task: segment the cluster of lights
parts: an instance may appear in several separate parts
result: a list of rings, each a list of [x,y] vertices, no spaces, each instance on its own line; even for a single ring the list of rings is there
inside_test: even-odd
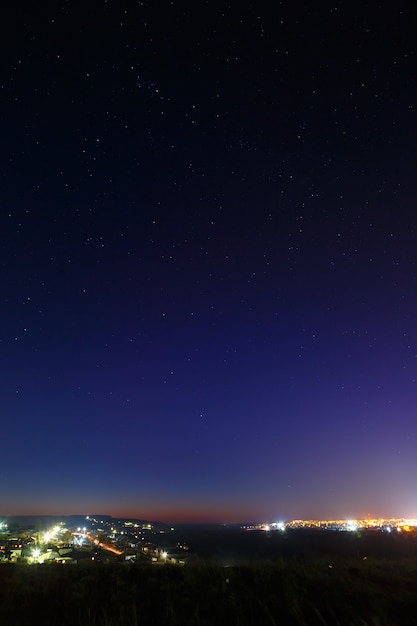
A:
[[[275,522],[273,523],[263,523],[251,526],[244,526],[243,528],[246,530],[259,530],[268,532],[272,530],[285,531],[286,527],[286,523],[282,522]]]
[[[417,519],[391,519],[387,520],[379,518],[373,519],[366,519],[332,520],[294,520],[286,522],[263,523],[242,527],[246,530],[253,530],[270,531],[275,530],[284,531],[288,528],[309,528],[330,529],[353,532],[364,529],[382,529],[390,533],[394,528],[399,532],[410,532],[417,529]]]
[[[68,534],[72,537],[71,541],[73,545],[81,546],[87,541],[117,555],[123,554],[123,551],[110,542],[105,543],[99,539],[100,535],[96,536],[91,534],[85,526],[74,529],[70,529],[65,527],[63,522],[62,522],[44,531],[38,532],[36,537],[32,537],[32,542],[24,542],[20,545],[16,545],[13,551],[13,558],[17,558],[21,556],[26,559],[26,563],[37,564],[41,564],[54,561],[65,562],[67,557],[60,557],[60,548],[57,546],[62,546],[63,541],[68,541],[63,537]],[[144,530],[153,530],[153,525],[149,523],[124,522],[123,525],[127,527],[130,526]],[[154,552],[159,555],[159,558],[152,558],[153,561],[159,560],[165,563],[172,559],[164,548]],[[108,526],[114,536],[128,534],[128,530],[120,530],[115,526],[111,526],[106,522],[103,526]],[[0,520],[0,530],[7,529],[7,525]],[[86,520],[95,522],[97,521],[87,515]],[[170,530],[175,530],[172,526]]]
[[[44,532],[41,538],[41,543],[48,543],[52,541],[56,541],[58,538],[58,534],[63,531],[62,530],[62,526],[60,525],[55,525],[51,530],[47,531]]]

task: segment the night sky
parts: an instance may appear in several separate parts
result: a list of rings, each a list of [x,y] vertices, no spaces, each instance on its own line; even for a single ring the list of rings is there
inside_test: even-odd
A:
[[[298,518],[397,516],[417,517],[417,225],[416,194],[417,134],[417,67],[413,3],[360,2],[254,2],[89,0],[85,3],[67,2],[6,2],[2,10],[0,45],[0,244],[1,248],[0,405],[1,422],[0,515],[98,513],[168,521],[271,521]]]

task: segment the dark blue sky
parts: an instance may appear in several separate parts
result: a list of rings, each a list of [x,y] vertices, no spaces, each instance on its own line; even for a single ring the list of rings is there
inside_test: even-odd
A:
[[[377,515],[417,517],[415,478],[417,471],[417,226],[415,175],[417,151],[415,34],[408,5],[385,8],[370,2],[309,3],[187,2],[115,2],[89,2],[84,10],[70,2],[20,3],[2,19],[0,94],[1,255],[0,408],[2,417],[1,514],[100,512],[173,521],[228,521]]]

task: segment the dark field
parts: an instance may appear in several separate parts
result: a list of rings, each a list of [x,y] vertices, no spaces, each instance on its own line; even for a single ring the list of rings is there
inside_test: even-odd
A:
[[[417,538],[414,534],[353,533],[297,531],[279,534],[184,530],[197,555],[185,567],[114,562],[97,564],[85,561],[77,565],[31,565],[3,563],[0,567],[0,626],[26,626],[30,624],[77,626],[128,626],[160,624],[184,626],[234,625],[238,626],[289,625],[362,625],[383,626],[417,624]]]

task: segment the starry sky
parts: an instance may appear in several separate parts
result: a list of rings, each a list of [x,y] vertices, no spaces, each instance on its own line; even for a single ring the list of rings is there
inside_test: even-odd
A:
[[[1,436],[0,515],[100,513],[168,521],[273,521],[277,519],[417,515],[417,221],[415,176],[417,157],[415,16],[410,3],[346,2],[255,2],[90,0],[84,4],[66,1],[6,3],[1,21],[0,90],[0,260],[1,264],[0,389]]]

